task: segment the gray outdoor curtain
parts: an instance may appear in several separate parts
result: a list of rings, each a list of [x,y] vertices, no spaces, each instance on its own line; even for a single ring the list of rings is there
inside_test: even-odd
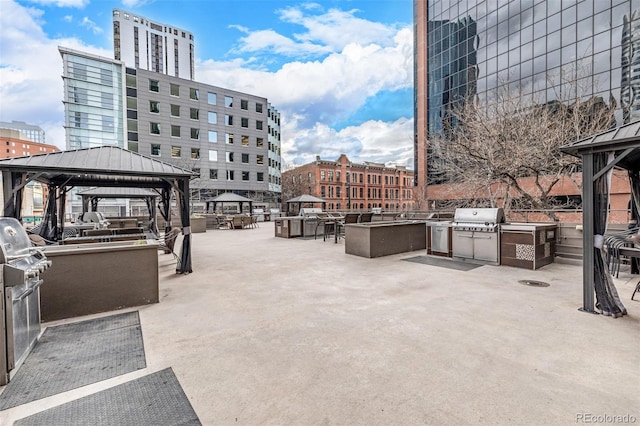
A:
[[[190,215],[190,210],[188,201],[189,191],[189,181],[185,179],[180,179],[178,182],[178,190],[179,204],[181,219],[183,239],[180,256],[180,261],[176,269],[176,273],[192,273],[191,250],[191,238]]]
[[[594,181],[594,264],[594,284],[596,296],[596,308],[600,310],[603,315],[607,316],[620,317],[627,314],[627,310],[620,300],[606,261],[606,256],[603,249],[603,242],[607,227],[609,206],[609,195],[611,175],[612,168],[609,173],[605,173]],[[593,153],[593,170],[597,172],[605,168],[610,161],[613,161],[613,153]]]
[[[630,228],[640,226],[640,170],[634,170],[636,171],[628,170],[631,192],[630,208],[631,214],[631,221],[629,225]],[[631,274],[637,274],[640,272],[640,259],[636,258],[631,258]]]

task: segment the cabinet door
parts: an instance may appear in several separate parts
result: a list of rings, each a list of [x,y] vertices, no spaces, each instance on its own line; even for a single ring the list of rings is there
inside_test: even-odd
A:
[[[454,257],[467,258],[471,259],[474,257],[474,253],[473,232],[469,231],[455,231],[454,229],[452,236],[452,251]]]
[[[484,233],[482,232],[474,232],[473,243],[474,258],[478,260],[492,262],[498,262],[498,234],[491,232]]]

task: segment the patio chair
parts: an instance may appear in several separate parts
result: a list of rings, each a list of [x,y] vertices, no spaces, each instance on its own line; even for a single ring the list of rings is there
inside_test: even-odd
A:
[[[251,216],[251,226],[255,228],[257,228],[259,227],[258,220],[257,221],[258,217],[256,216]]]
[[[606,259],[611,275],[617,278],[619,277],[621,258],[620,249],[626,247],[633,247],[635,242],[639,247],[640,245],[634,241],[634,236],[638,234],[640,228],[632,228],[621,233],[606,235],[604,239],[604,243],[606,247]]]
[[[244,217],[241,215],[236,215],[232,217],[232,228],[235,229],[243,229],[244,225]]]
[[[359,222],[362,223],[367,223],[372,221],[373,213],[371,212],[367,213],[362,213],[360,216]]]
[[[175,242],[177,238],[181,231],[179,227],[173,227],[169,232],[164,234],[157,238],[158,244],[158,250],[164,252],[164,254],[172,254],[178,263],[180,263],[180,259],[174,250]]]
[[[228,220],[227,216],[221,215],[216,217],[217,223],[217,229],[230,229],[229,218]]]
[[[360,218],[360,213],[347,213],[344,217],[344,221],[337,221],[337,227],[336,232],[338,232],[337,238],[345,238],[345,224],[351,224],[358,223]]]

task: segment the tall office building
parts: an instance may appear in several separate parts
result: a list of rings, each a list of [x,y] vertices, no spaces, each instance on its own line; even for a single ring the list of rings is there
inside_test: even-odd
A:
[[[123,117],[124,85],[123,87],[124,64],[119,61],[63,47],[58,47],[63,61],[63,74],[64,94],[63,101],[65,113],[66,149],[76,149],[107,145],[113,145],[126,148],[125,130]]]
[[[470,95],[485,100],[488,93],[504,82],[523,90],[523,94],[543,102],[556,101],[555,94],[563,92],[560,82],[560,69],[578,68],[581,87],[588,87],[583,96],[600,98],[616,108],[615,117],[618,125],[640,118],[640,71],[638,55],[640,43],[640,0],[592,0],[570,1],[524,0],[497,1],[493,0],[463,1],[435,0],[414,0],[414,115],[414,169],[416,173],[416,184],[435,182],[436,176],[429,171],[429,164],[437,159],[430,156],[428,140],[446,130],[452,107]]]
[[[173,26],[156,22],[130,12],[114,9],[113,14],[114,58],[123,61],[130,67],[143,69],[186,79],[194,80],[195,76],[194,63],[194,38],[191,33]]]

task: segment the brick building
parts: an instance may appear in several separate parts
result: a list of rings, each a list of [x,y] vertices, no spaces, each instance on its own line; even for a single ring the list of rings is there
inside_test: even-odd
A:
[[[56,146],[33,141],[21,133],[19,130],[0,128],[0,159],[33,155],[42,154],[61,151]]]
[[[407,169],[403,166],[388,167],[383,164],[370,162],[353,163],[343,153],[336,161],[324,160],[317,156],[315,161],[289,170],[282,173],[283,189],[283,203],[287,200],[303,194],[308,194],[327,200],[326,211],[368,211],[375,207],[387,211],[394,211],[411,210],[413,206],[413,171]]]

